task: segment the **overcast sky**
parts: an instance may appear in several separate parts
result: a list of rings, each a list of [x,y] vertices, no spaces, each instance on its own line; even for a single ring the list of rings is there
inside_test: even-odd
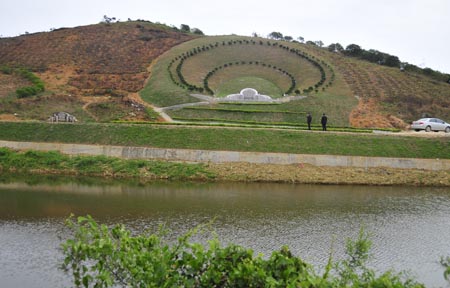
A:
[[[296,38],[302,36],[306,40],[316,41],[320,40],[326,45],[337,42],[345,47],[350,44],[358,44],[364,49],[374,49],[397,56],[403,61],[422,67],[427,67],[450,74],[450,0],[377,0],[373,1],[361,0],[276,0],[272,1],[254,0],[227,0],[221,1],[203,0],[30,0],[0,0],[0,35],[4,37],[15,36],[25,33],[48,31],[52,28],[71,27],[99,23],[105,15],[125,21],[129,18],[133,19],[142,19],[177,26],[184,24],[201,29],[207,35],[224,35],[233,34],[250,36],[255,32],[264,37],[274,31]]]

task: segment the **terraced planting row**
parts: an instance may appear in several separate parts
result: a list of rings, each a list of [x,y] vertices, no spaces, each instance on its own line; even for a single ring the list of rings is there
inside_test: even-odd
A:
[[[231,63],[227,68],[218,70],[208,79],[208,84],[216,97],[224,97],[228,95],[237,93],[243,88],[255,88],[261,94],[276,97],[281,97],[291,85],[291,79],[277,69],[281,68],[292,75],[298,84],[292,94],[296,94],[295,90],[299,89],[300,95],[308,95],[304,98],[279,105],[243,104],[248,110],[275,110],[280,112],[270,114],[232,111],[228,112],[209,111],[183,109],[175,111],[166,111],[172,118],[190,122],[195,121],[206,122],[216,118],[220,123],[224,120],[231,122],[252,120],[263,122],[269,122],[290,123],[306,125],[306,115],[282,113],[286,111],[302,113],[310,112],[314,115],[313,123],[320,125],[319,120],[323,112],[329,115],[330,125],[344,127],[349,125],[349,115],[352,109],[357,103],[356,99],[349,96],[349,90],[342,78],[335,74],[333,66],[329,65],[328,58],[316,55],[315,50],[319,48],[297,43],[269,41],[266,39],[237,36],[214,36],[201,38],[186,42],[173,48],[161,57],[152,66],[152,74],[144,89],[140,93],[141,97],[146,101],[158,107],[165,107],[188,103],[204,101],[190,96],[194,94],[207,94],[204,90],[200,93],[181,84],[177,70],[181,60],[181,56],[192,52],[192,56],[188,56],[179,70],[187,82],[204,89],[203,85],[205,76],[219,66]],[[318,62],[323,69],[326,79],[318,89],[314,88],[315,83],[321,80],[321,71],[308,61],[296,54],[298,50]],[[211,106],[221,109],[226,105],[231,108],[233,104],[217,104]],[[313,86],[313,91],[305,94],[303,90]],[[270,83],[276,88],[265,88]],[[220,118],[217,113],[221,113]]]
[[[365,63],[357,60],[350,61],[348,58],[336,57],[334,64],[341,73],[355,95],[367,100],[372,99],[378,103],[382,103],[386,113],[392,114],[405,120],[408,122],[421,117],[426,114],[432,116],[446,119],[450,118],[449,110],[450,104],[450,85],[436,81],[421,75],[400,71],[399,69]]]
[[[294,92],[298,94],[316,91],[321,87],[323,91],[334,82],[334,72],[330,65],[300,50],[275,42],[242,38],[238,40],[233,40],[211,43],[194,48],[175,57],[170,63],[168,69],[170,77],[175,84],[191,91],[213,94],[217,91],[218,86],[214,92],[209,85],[209,80],[223,68],[235,70],[237,66],[246,66],[241,71],[247,70],[247,74],[251,75],[256,71],[252,66],[259,66],[263,68],[271,68],[276,73],[273,77],[265,76],[276,83],[280,82],[276,78],[290,77],[289,87],[279,87],[286,95]],[[215,83],[224,82],[228,80],[221,77],[221,81]]]

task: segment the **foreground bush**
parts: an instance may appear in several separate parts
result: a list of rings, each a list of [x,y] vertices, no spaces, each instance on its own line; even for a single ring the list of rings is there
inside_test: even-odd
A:
[[[425,287],[412,280],[390,271],[377,276],[375,272],[365,266],[371,244],[366,235],[362,230],[357,241],[347,241],[347,259],[339,262],[333,262],[331,257],[323,273],[317,273],[311,265],[292,255],[287,246],[275,252],[267,259],[253,255],[253,251],[234,244],[222,247],[217,239],[210,240],[207,245],[189,242],[191,236],[205,227],[198,227],[182,236],[171,246],[165,239],[165,232],[161,229],[157,234],[146,234],[133,236],[122,224],[111,228],[97,223],[89,216],[78,218],[76,222],[71,217],[67,222],[74,234],[72,239],[68,239],[63,245],[65,257],[64,266],[73,276],[75,285],[87,287],[225,287]]]

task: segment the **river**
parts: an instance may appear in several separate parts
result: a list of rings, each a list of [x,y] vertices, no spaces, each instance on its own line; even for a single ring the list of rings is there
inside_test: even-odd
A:
[[[224,244],[233,242],[267,255],[284,245],[288,245],[293,253],[320,269],[326,262],[332,250],[335,260],[343,259],[345,242],[348,237],[355,239],[362,225],[372,235],[373,247],[369,266],[379,271],[389,270],[406,271],[428,287],[447,287],[439,261],[441,256],[450,256],[450,190],[445,188],[385,187],[355,186],[328,186],[246,183],[156,183],[143,185],[127,182],[96,181],[91,179],[77,179],[67,180],[51,177],[46,179],[38,178],[0,180],[0,287],[71,287],[71,277],[58,268],[62,262],[63,256],[59,248],[64,239],[71,236],[63,221],[72,213],[79,215],[91,215],[100,222],[110,224],[122,222],[135,232],[156,228],[163,223],[172,230],[171,236],[175,237],[200,224],[214,219],[212,226]],[[208,236],[197,236],[199,242]]]

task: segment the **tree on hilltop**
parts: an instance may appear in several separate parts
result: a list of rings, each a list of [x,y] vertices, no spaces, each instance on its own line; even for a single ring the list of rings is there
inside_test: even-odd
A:
[[[103,16],[103,20],[102,22],[107,24],[114,23],[116,21],[116,17],[109,17],[106,15]]]
[[[277,40],[283,39],[283,34],[280,32],[271,32],[268,36],[269,38]]]
[[[392,67],[400,67],[401,62],[397,56],[389,55],[385,58],[385,65]]]
[[[191,33],[199,35],[204,35],[204,34],[200,29],[196,28],[192,28],[190,31]]]
[[[339,43],[333,43],[328,46],[328,50],[331,52],[342,52],[344,50],[343,46]]]
[[[363,52],[363,50],[359,45],[355,44],[351,44],[347,46],[345,50],[345,54],[349,56],[356,56],[354,57],[360,56]]]
[[[322,47],[324,45],[323,41],[319,40],[314,42],[316,43],[315,44],[320,47]]]
[[[180,27],[181,32],[186,33],[192,32],[191,31],[190,26],[186,24],[181,24]]]

